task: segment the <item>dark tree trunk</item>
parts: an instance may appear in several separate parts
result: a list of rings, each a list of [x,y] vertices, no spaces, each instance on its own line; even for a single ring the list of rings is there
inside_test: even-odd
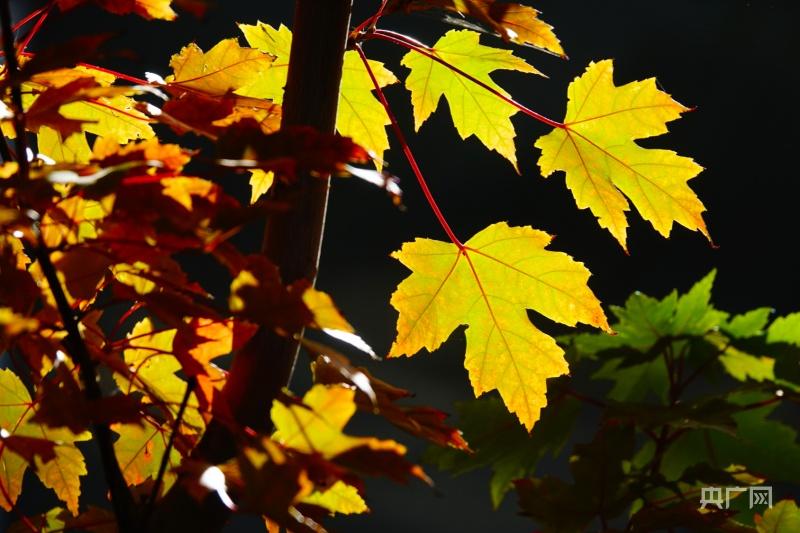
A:
[[[284,97],[282,126],[307,125],[326,133],[334,133],[343,60],[349,29],[352,0],[296,0],[293,35],[287,84]],[[276,185],[271,193],[273,200],[288,206],[287,211],[271,215],[265,227],[263,253],[279,267],[284,283],[303,278],[313,281],[316,276],[330,179],[301,175],[297,182],[290,185]],[[225,397],[238,423],[263,432],[271,431],[269,412],[272,402],[290,380],[298,351],[298,344],[295,340],[277,335],[263,328],[235,356],[224,391]],[[157,509],[152,522],[151,531],[219,531],[230,514],[213,493],[201,504],[196,503],[177,483]],[[196,459],[219,464],[235,455],[235,442],[225,426],[212,421],[194,455]]]

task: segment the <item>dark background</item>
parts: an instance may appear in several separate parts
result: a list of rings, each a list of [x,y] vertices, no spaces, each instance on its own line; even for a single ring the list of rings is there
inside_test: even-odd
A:
[[[699,108],[670,125],[670,134],[641,144],[671,149],[694,158],[707,169],[690,183],[708,209],[706,217],[717,250],[699,234],[678,227],[665,240],[635,213],[630,213],[629,257],[587,211],[578,211],[561,173],[544,181],[539,175],[533,141],[549,129],[522,115],[515,116],[520,177],[506,161],[473,139],[461,142],[443,105],[409,141],[437,199],[457,235],[464,241],[494,221],[506,220],[515,225],[530,225],[558,236],[552,247],[584,262],[594,274],[589,284],[605,305],[621,303],[634,290],[661,297],[674,287],[684,290],[714,267],[719,269],[714,297],[719,308],[735,312],[768,305],[781,314],[800,309],[800,282],[797,275],[798,181],[794,127],[797,119],[797,10],[795,2],[696,1],[540,0],[533,4],[554,27],[571,59],[565,61],[521,47],[516,52],[548,75],[549,79],[500,72],[494,78],[520,102],[556,120],[564,117],[567,84],[593,60],[614,58],[617,84],[656,76],[661,87],[685,105]],[[336,180],[332,191],[318,286],[333,296],[347,317],[379,352],[386,353],[393,337],[396,314],[389,306],[389,295],[408,272],[387,254],[418,235],[447,240],[425,202],[401,153],[396,148],[385,154],[391,171],[401,177],[407,211],[396,210],[381,192],[354,180]],[[104,64],[141,77],[146,70],[167,76],[169,56],[192,40],[206,50],[222,38],[239,35],[235,22],[291,23],[292,1],[222,1],[201,21],[183,12],[177,22],[147,22],[134,17],[111,17],[91,7],[50,18],[31,50],[86,32],[119,32],[111,47],[135,50],[137,60],[108,59]],[[370,482],[367,498],[372,515],[337,520],[333,529],[356,532],[459,531],[532,531],[533,523],[517,515],[512,495],[496,513],[491,510],[486,473],[475,473],[455,479],[429,468],[438,490]],[[396,384],[418,392],[417,401],[452,412],[454,402],[472,397],[463,363],[464,335],[460,331],[436,354],[371,364],[372,371]],[[402,31],[431,45],[449,28],[432,18],[397,16],[385,18],[382,27]],[[398,64],[403,51],[375,40],[365,45],[369,57],[382,60],[403,80],[408,72]],[[407,92],[398,84],[386,90],[403,128],[410,133],[414,129]],[[359,418],[350,431],[394,436],[410,444],[410,456],[417,459],[425,446]],[[377,0],[356,0],[354,21],[363,20],[378,4]],[[293,388],[301,392],[308,383],[307,367],[299,366]],[[17,19],[40,4],[14,1],[12,6]],[[245,195],[241,177],[219,176]],[[256,523],[242,522],[230,530],[258,531]],[[485,36],[483,44],[502,46],[501,41]]]

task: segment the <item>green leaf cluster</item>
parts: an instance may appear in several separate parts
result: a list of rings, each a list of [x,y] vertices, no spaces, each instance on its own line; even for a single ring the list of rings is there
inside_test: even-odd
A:
[[[600,333],[578,333],[560,338],[574,373],[592,376],[587,386],[565,377],[550,382],[548,404],[539,423],[529,435],[502,407],[498,399],[490,396],[460,405],[460,423],[474,453],[436,448],[427,451],[427,459],[441,469],[459,473],[478,468],[491,468],[490,496],[497,507],[509,490],[516,490],[521,511],[532,518],[546,532],[586,531],[626,522],[629,531],[659,531],[677,527],[692,531],[791,531],[797,512],[792,502],[783,501],[800,482],[800,443],[788,416],[800,398],[800,312],[773,319],[771,309],[759,308],[739,315],[714,308],[711,296],[716,273],[712,271],[682,295],[675,291],[660,299],[636,292],[621,306],[613,307],[615,337]],[[746,487],[761,485],[774,486],[775,507],[750,506],[746,492],[731,501],[729,509],[699,508],[702,487]],[[566,462],[572,479],[541,474],[546,461],[552,467],[553,459]],[[596,423],[595,436],[588,442],[575,441],[575,428]]]

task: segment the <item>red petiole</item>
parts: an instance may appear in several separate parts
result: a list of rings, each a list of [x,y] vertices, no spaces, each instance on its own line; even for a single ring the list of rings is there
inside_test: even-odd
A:
[[[555,128],[566,128],[565,124],[558,122],[547,117],[530,109],[455,66],[447,62],[439,57],[428,48],[423,46],[407,37],[401,34],[385,30],[375,30],[375,31],[364,35],[364,39],[379,39],[391,42],[425,56],[445,66],[449,69],[488,91],[500,99],[513,106],[523,113],[543,123]]]
[[[437,219],[452,243],[456,245],[460,250],[464,250],[464,246],[455,235],[437,204],[415,159],[409,145],[385,96],[379,83],[376,78],[360,45],[356,44],[355,49],[358,53],[368,73],[381,103],[386,111],[391,123],[392,128],[412,169],[427,201]]]

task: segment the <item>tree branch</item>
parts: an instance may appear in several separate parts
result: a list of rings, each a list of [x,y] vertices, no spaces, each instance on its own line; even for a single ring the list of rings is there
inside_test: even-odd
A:
[[[102,399],[102,392],[98,382],[94,363],[79,330],[75,315],[69,303],[41,234],[37,232],[38,243],[36,253],[43,273],[48,283],[67,334],[63,342],[74,362],[78,365],[86,396],[88,400],[95,402]],[[120,531],[124,533],[133,533],[137,531],[134,501],[123,476],[114,452],[112,432],[107,424],[93,423],[91,430],[99,450],[105,477],[111,496],[111,503],[118,522]],[[25,128],[25,117],[18,77],[19,68],[14,41],[10,10],[10,0],[3,0],[0,4],[0,18],[7,79],[10,87],[14,115],[13,120],[16,137],[15,144],[18,166],[18,180],[27,181],[29,174],[28,150]]]
[[[10,0],[1,0],[0,5],[0,22],[2,26],[2,38],[7,80],[10,87],[13,110],[13,123],[16,137],[15,141],[16,157],[18,164],[18,175],[21,180],[27,180],[29,173],[29,163],[27,157],[27,142],[25,130],[25,117],[18,77],[19,65],[17,59],[10,10]]]
[[[296,5],[288,76],[283,105],[282,126],[307,125],[325,133],[334,133],[342,69],[349,28],[352,0],[297,0]],[[264,232],[263,253],[279,267],[284,283],[303,278],[313,281],[316,276],[330,179],[306,175],[289,185],[276,184],[270,193],[272,200],[288,206],[287,210],[271,214]],[[238,424],[267,434],[272,428],[268,413],[272,402],[290,381],[300,344],[296,339],[280,336],[266,328],[261,328],[235,356],[223,392],[226,401]],[[201,503],[196,502],[181,483],[176,483],[155,511],[150,531],[168,532],[181,530],[218,531],[227,519],[229,511],[213,492]],[[212,463],[221,463],[233,457],[237,450],[235,437],[225,422],[213,419],[193,454],[193,458]]]
[[[63,342],[74,362],[78,365],[85,394],[88,400],[95,402],[102,399],[102,393],[98,381],[94,363],[79,330],[77,321],[58,277],[56,269],[49,256],[49,251],[39,236],[40,241],[36,251],[42,271],[49,285],[68,336]],[[107,424],[93,423],[91,430],[99,450],[105,477],[111,496],[111,503],[118,522],[119,530],[124,533],[137,533],[135,507],[132,496],[125,481],[114,451],[112,433]]]

